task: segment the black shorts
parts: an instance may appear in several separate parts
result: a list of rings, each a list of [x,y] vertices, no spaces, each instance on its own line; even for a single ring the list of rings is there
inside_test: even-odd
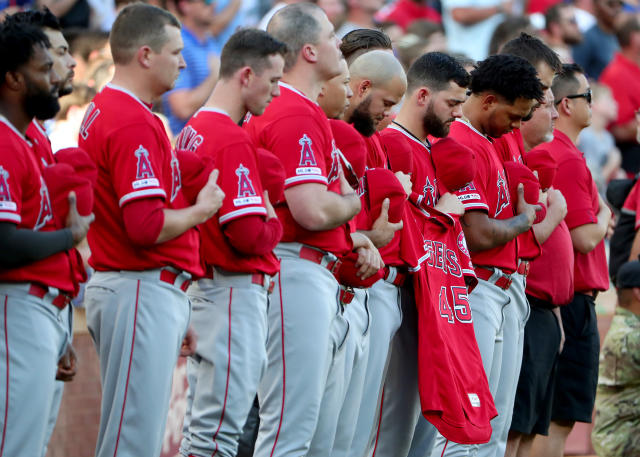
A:
[[[524,331],[524,343],[522,365],[515,399],[511,430],[517,432],[528,435],[535,434],[547,435],[551,417],[558,353],[561,337],[559,323],[552,311],[552,305],[535,297],[526,295],[531,307],[531,312]]]
[[[561,313],[566,340],[563,351],[559,356],[553,405],[552,419],[558,421],[573,421],[591,423],[597,385],[600,342],[596,316],[594,298],[580,293],[576,293],[572,302],[561,308]]]

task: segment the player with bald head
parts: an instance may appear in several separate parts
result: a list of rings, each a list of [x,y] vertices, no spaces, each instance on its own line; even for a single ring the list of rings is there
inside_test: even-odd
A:
[[[346,225],[360,210],[360,199],[344,178],[328,120],[316,100],[326,82],[341,74],[339,41],[324,12],[314,4],[300,3],[287,6],[276,13],[267,27],[268,33],[288,46],[279,97],[273,100],[262,115],[245,119],[245,127],[256,145],[271,151],[280,158],[285,170],[284,190],[285,202],[275,207],[284,229],[282,240],[274,251],[281,261],[268,313],[269,331],[267,346],[268,364],[258,392],[260,404],[260,425],[254,457],[327,456],[326,443],[331,443],[341,403],[332,388],[341,383],[336,368],[344,355],[343,344],[349,330],[339,298],[339,285],[335,277],[340,264],[338,259],[354,251],[358,256],[359,274],[365,279],[382,267],[382,261],[376,249],[365,235],[350,232]]]

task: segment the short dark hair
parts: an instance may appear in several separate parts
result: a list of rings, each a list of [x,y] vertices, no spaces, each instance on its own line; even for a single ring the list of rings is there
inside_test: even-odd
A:
[[[510,54],[527,60],[531,65],[535,67],[541,63],[544,62],[556,72],[561,71],[562,63],[558,56],[555,52],[539,39],[526,33],[521,33],[518,37],[511,40],[505,44],[501,50],[501,54]]]
[[[50,43],[47,37],[41,29],[29,24],[21,24],[11,21],[6,21],[0,24],[0,85],[4,85],[7,72],[15,71],[28,62],[33,57],[35,45],[50,48]]]
[[[625,20],[616,28],[615,32],[617,40],[621,48],[626,47],[630,45],[631,41],[632,34],[640,31],[640,22],[636,16],[631,16]]]
[[[525,31],[531,28],[531,23],[528,17],[522,16],[507,16],[501,23],[497,25],[492,34],[489,44],[489,55],[495,54],[499,53],[503,45]]]
[[[272,55],[278,54],[286,58],[287,50],[287,46],[282,42],[274,38],[266,32],[261,30],[248,28],[239,30],[232,35],[224,46],[221,54],[220,77],[225,78],[231,77],[237,70],[246,66],[250,66],[256,74],[261,74],[267,64],[267,58]]]
[[[112,27],[110,35],[110,44],[112,56],[115,64],[126,64],[130,62],[140,47],[147,45],[155,52],[160,52],[168,39],[164,26],[169,25],[180,29],[181,25],[177,18],[169,12],[160,8],[145,3],[134,3],[127,6],[120,11]]]
[[[356,58],[365,53],[372,50],[379,50],[392,49],[392,43],[390,38],[383,32],[379,30],[369,29],[356,29],[346,34],[342,39],[342,43],[340,48],[348,64],[351,64]]]
[[[285,58],[285,71],[287,71],[295,65],[299,54],[304,45],[308,43],[317,43],[319,39],[320,29],[320,25],[317,19],[314,15],[321,11],[324,14],[322,9],[315,4],[307,3],[297,3],[288,5],[276,12],[268,24],[267,28],[267,32],[276,39],[283,42],[287,45],[288,51]]]
[[[447,54],[439,52],[432,52],[424,54],[420,57],[412,64],[407,73],[407,91],[411,92],[419,87],[426,86],[431,90],[436,92],[446,89],[451,81],[462,87],[467,87],[470,82],[470,75],[458,61],[453,57]]]
[[[577,74],[585,74],[585,73],[581,66],[575,63],[573,64],[563,64],[560,73],[559,71],[553,81],[552,88],[551,88],[554,95],[554,100],[556,103],[569,95],[575,94],[578,89],[580,84],[577,78]]]
[[[504,98],[508,103],[513,103],[519,98],[538,100],[541,104],[544,99],[542,84],[538,78],[536,70],[528,61],[520,57],[512,55],[499,54],[491,56],[478,63],[477,67],[471,73],[471,80],[470,89],[473,94],[479,94],[485,92],[492,92]]]
[[[58,18],[46,7],[41,10],[31,10],[18,12],[7,17],[4,21],[13,22],[20,24],[29,24],[40,29],[47,28],[58,31],[63,31]]]
[[[544,13],[545,23],[545,28],[548,32],[550,28],[549,26],[550,24],[559,23],[561,22],[561,17],[560,10],[569,6],[568,4],[558,3],[548,8]]]

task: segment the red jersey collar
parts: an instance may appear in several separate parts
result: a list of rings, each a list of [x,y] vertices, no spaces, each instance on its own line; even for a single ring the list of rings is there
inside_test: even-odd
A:
[[[32,146],[31,142],[15,128],[15,127],[7,118],[0,114],[0,122],[5,124],[8,128],[14,132],[16,136],[17,136],[23,141],[31,148]]]
[[[152,104],[148,104],[144,102],[138,97],[130,91],[126,89],[116,85],[110,82],[105,87],[112,90],[119,91],[131,97],[132,98],[150,112],[152,112],[151,110]]]
[[[492,140],[487,136],[478,131],[466,118],[457,118],[456,117],[455,122],[460,122],[467,126],[468,128],[477,134],[490,143],[493,144]]]
[[[303,93],[294,87],[290,85],[287,83],[280,81],[279,84],[281,88],[285,88],[295,93],[318,106],[318,102],[312,100]]]
[[[420,141],[415,137],[407,132],[405,129],[394,123],[391,123],[387,128],[393,129],[401,133],[409,139],[414,142],[419,144],[423,147],[430,153],[430,150],[428,146],[424,142]]]

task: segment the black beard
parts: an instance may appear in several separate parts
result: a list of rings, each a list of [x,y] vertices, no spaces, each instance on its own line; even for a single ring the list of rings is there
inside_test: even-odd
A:
[[[349,123],[353,124],[354,128],[362,135],[366,137],[371,137],[376,131],[374,121],[370,115],[368,109],[372,99],[369,97],[359,104],[352,113],[348,121]]]
[[[60,109],[57,93],[55,94],[44,92],[38,92],[29,90],[25,98],[25,111],[29,117],[34,117],[40,120],[45,120],[53,118]]]
[[[439,138],[443,138],[447,136],[449,132],[449,128],[447,124],[441,121],[434,113],[431,105],[427,107],[427,110],[422,120],[423,127],[426,133],[434,137]]]
[[[58,97],[60,97],[68,95],[72,93],[73,92],[73,88],[70,86],[66,87],[68,86],[61,85],[58,91]]]

